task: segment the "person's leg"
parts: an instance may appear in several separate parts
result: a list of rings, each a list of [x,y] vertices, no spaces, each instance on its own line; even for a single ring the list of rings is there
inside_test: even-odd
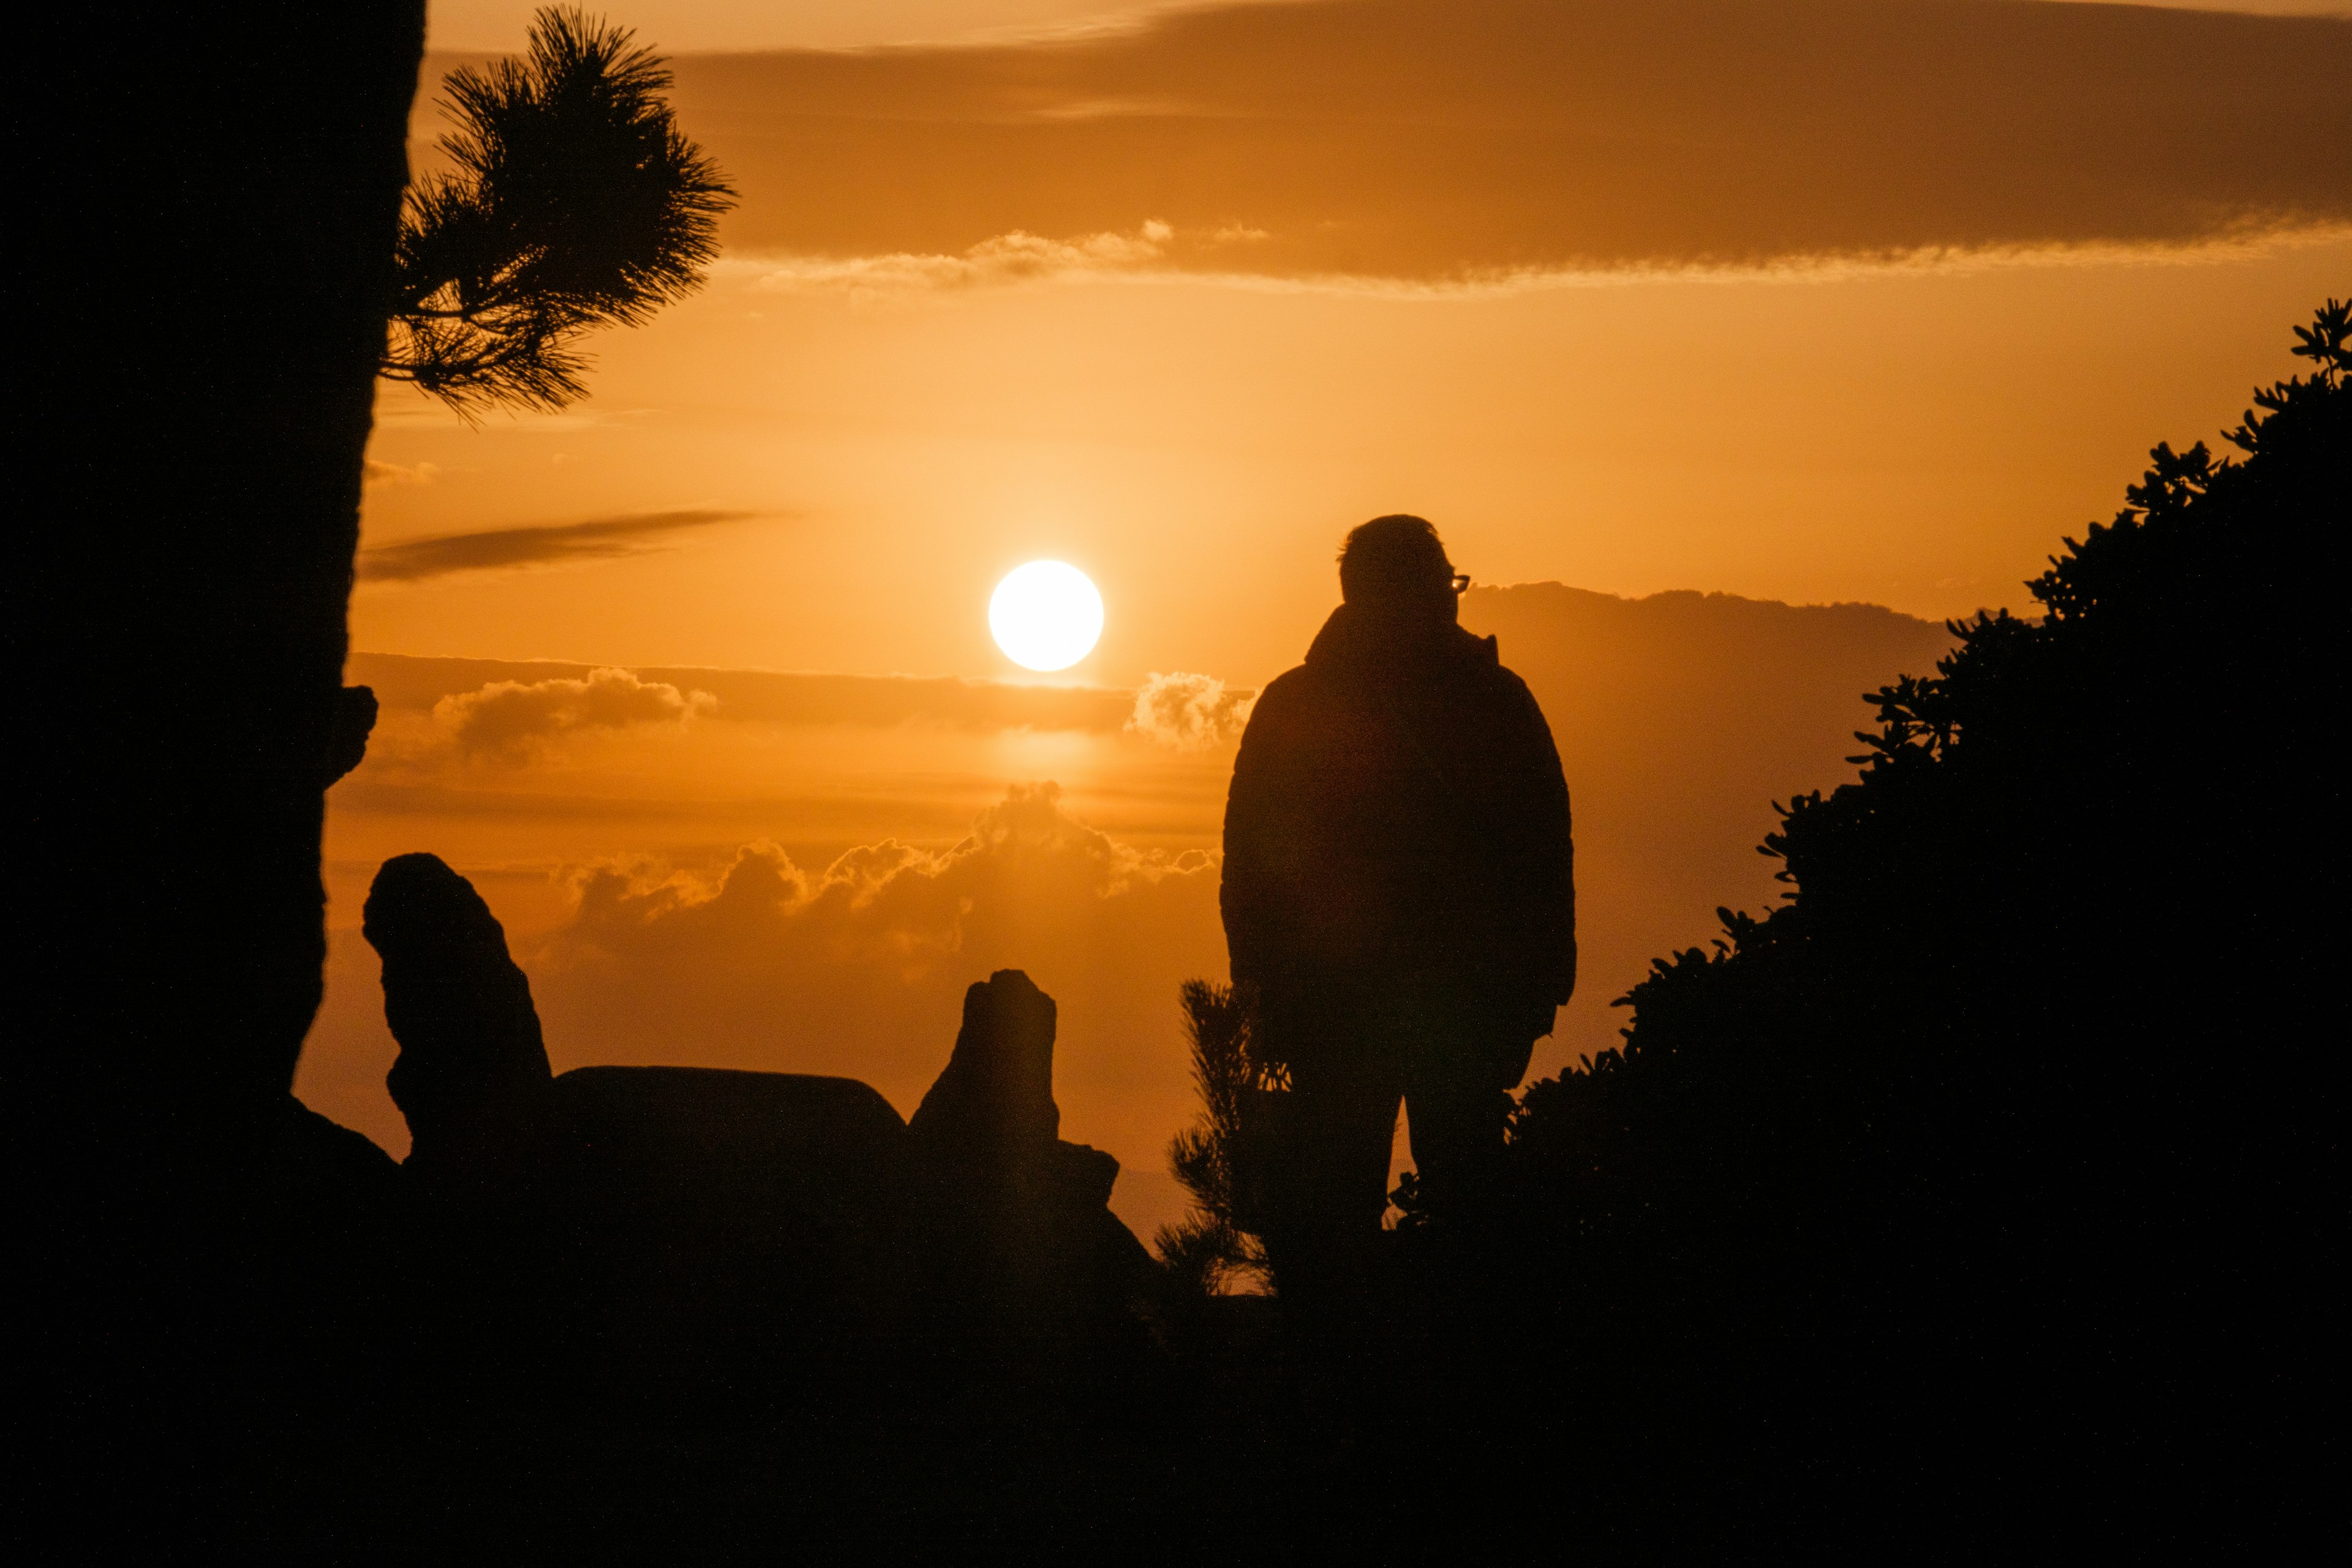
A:
[[[1433,1037],[1409,1059],[1404,1086],[1411,1152],[1419,1183],[1435,1213],[1471,1219],[1498,1174],[1503,1157],[1506,1124],[1511,1107],[1510,1095],[1495,1085],[1489,1061],[1497,1054],[1478,1042]]]
[[[1514,1306],[1510,1254],[1526,1240],[1501,1209],[1505,1130],[1512,1101],[1498,1083],[1497,1053],[1470,1030],[1431,1035],[1407,1077],[1406,1100],[1412,1157],[1434,1228],[1414,1252],[1415,1268],[1389,1335],[1399,1363],[1393,1402],[1432,1452],[1433,1479],[1466,1506],[1508,1508],[1507,1498],[1484,1495],[1495,1476],[1475,1456],[1489,1452],[1496,1431],[1512,1416],[1510,1362],[1524,1342],[1512,1325],[1524,1321]]]
[[[1289,1152],[1277,1226],[1265,1237],[1286,1328],[1290,1381],[1304,1457],[1311,1464],[1348,1464],[1367,1429],[1377,1355],[1376,1262],[1401,1083],[1391,1072],[1305,1068],[1294,1064],[1287,1109]]]
[[[1376,1239],[1387,1199],[1387,1175],[1402,1085],[1391,1072],[1328,1067],[1295,1067],[1284,1118],[1276,1224],[1267,1237],[1279,1288],[1286,1296],[1318,1297],[1346,1287],[1358,1257]]]
[[[1402,1086],[1394,1074],[1377,1070],[1343,1070],[1323,1078],[1303,1073],[1293,1079],[1305,1131],[1300,1194],[1306,1209],[1325,1225],[1350,1231],[1376,1231],[1387,1202],[1387,1176]]]

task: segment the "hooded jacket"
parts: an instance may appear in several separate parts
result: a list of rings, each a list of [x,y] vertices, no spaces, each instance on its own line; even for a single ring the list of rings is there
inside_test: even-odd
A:
[[[1221,901],[1234,980],[1255,984],[1270,1021],[1299,1007],[1438,1008],[1474,1026],[1528,1042],[1550,1029],[1553,1008],[1571,994],[1576,965],[1570,798],[1549,725],[1523,680],[1500,664],[1496,642],[1445,621],[1403,621],[1343,604],[1328,619],[1300,666],[1274,680],[1258,699],[1244,734],[1228,796]]]

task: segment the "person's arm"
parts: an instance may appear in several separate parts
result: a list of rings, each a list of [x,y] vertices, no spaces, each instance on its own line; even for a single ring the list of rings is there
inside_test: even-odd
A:
[[[1518,710],[1517,752],[1527,834],[1527,907],[1530,915],[1529,980],[1552,1006],[1564,1005],[1573,994],[1578,971],[1571,806],[1561,762],[1547,721],[1531,692],[1513,675]]]
[[[1224,818],[1220,905],[1228,944],[1232,981],[1262,985],[1270,969],[1278,968],[1284,888],[1278,864],[1294,800],[1282,783],[1289,772],[1289,695],[1284,679],[1268,686],[1254,709],[1236,757]]]

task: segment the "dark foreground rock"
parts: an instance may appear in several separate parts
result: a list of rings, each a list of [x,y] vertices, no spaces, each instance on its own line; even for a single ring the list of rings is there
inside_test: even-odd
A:
[[[593,1067],[562,1074],[552,1084],[557,1113],[580,1144],[568,1211],[574,1289],[571,1317],[582,1360],[599,1381],[634,1399],[702,1406],[852,1397],[889,1385],[919,1329],[915,1319],[925,1268],[918,1177],[907,1129],[893,1108],[868,1085],[844,1079],[698,1068]]]
[[[890,1403],[953,1385],[1119,1388],[1150,1343],[1132,1305],[1154,1265],[1107,1205],[1118,1168],[1109,1153],[1060,1141],[1051,1084],[1055,1004],[1016,970],[971,985],[950,1059],[909,1124],[870,1086],[837,1078],[698,1068],[597,1067],[552,1075],[526,978],[509,954],[501,928],[469,884],[433,856],[413,854],[386,862],[369,898],[364,932],[383,955],[387,1020],[403,1050],[388,1079],[415,1140],[406,1173],[439,1237],[437,1286],[448,1317],[467,1326],[451,1352],[475,1358],[491,1381],[522,1375],[564,1394],[721,1414],[809,1403]]]
[[[1118,1342],[1141,1331],[1130,1307],[1154,1266],[1142,1246],[1107,1206],[1119,1166],[1107,1152],[1058,1140],[1059,1112],[1051,1094],[1056,1005],[1021,972],[1006,970],[968,988],[961,1030],[949,1062],[909,1123],[928,1182],[933,1248],[946,1279],[964,1296],[955,1315],[987,1355],[1026,1365],[1032,1375],[1049,1378],[1071,1369],[1059,1359],[1076,1345],[1116,1356]]]

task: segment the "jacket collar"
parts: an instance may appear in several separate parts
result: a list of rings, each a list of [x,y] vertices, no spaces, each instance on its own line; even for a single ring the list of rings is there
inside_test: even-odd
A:
[[[1343,604],[1333,611],[1306,653],[1306,665],[1337,673],[1418,666],[1433,671],[1461,665],[1493,667],[1499,662],[1496,637],[1480,637],[1452,622],[1401,622],[1391,617],[1368,616],[1360,608]]]

